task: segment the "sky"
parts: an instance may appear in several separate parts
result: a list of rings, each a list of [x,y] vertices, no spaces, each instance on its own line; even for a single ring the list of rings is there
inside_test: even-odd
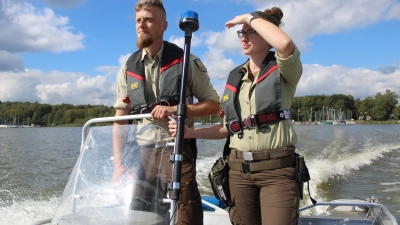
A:
[[[248,59],[242,52],[240,41],[236,34],[241,26],[226,29],[224,24],[237,15],[263,10],[267,8],[280,7],[283,12],[283,29],[293,40],[301,52],[301,60],[303,64],[303,73],[294,96],[343,94],[362,99],[370,96],[374,98],[377,92],[384,94],[388,89],[400,95],[400,0],[219,0],[163,0],[167,13],[168,27],[163,39],[184,47],[184,32],[178,27],[181,16],[186,10],[198,12],[200,29],[192,34],[190,51],[199,57],[206,67],[212,83],[219,94],[222,95],[226,79],[231,70]],[[137,50],[136,43],[134,0],[0,0],[0,101],[45,103],[54,105],[65,103],[77,105],[84,104],[113,106],[116,98],[116,79],[118,71],[132,53]]]

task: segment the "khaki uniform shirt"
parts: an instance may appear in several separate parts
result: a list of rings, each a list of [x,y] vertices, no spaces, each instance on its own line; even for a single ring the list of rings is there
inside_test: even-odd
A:
[[[193,93],[194,97],[199,101],[206,100],[210,100],[219,103],[219,96],[213,87],[205,67],[201,62],[198,57],[190,53],[186,93],[188,94]],[[145,94],[147,95],[153,92],[158,102],[160,101],[159,91],[160,93],[160,74],[161,58],[163,51],[163,46],[154,59],[144,51],[142,51],[142,56],[141,61],[144,61],[145,73]],[[128,94],[127,90],[126,63],[119,72],[117,80],[117,99],[114,105],[114,108],[126,108],[131,109],[131,105],[123,102],[123,100]],[[152,123],[161,127],[168,131],[168,120],[156,120],[156,121],[144,119],[138,123],[141,124],[145,124]],[[194,127],[194,118],[185,117],[185,124],[189,127]]]
[[[291,145],[295,145],[297,141],[297,137],[290,119],[287,120],[283,120],[276,124],[270,125],[271,131],[267,133],[262,133],[257,127],[252,129],[244,129],[242,138],[241,139],[236,135],[231,136],[230,147],[243,151],[260,151],[268,149],[272,149]],[[281,106],[281,110],[286,109],[290,109],[298,83],[302,73],[302,64],[300,60],[300,53],[296,46],[293,53],[293,54],[286,59],[280,58],[276,53],[275,55],[281,75],[281,97],[282,101]],[[238,97],[235,101],[235,105],[239,105],[241,112],[241,119],[245,118],[250,115],[255,114],[256,110],[255,105],[255,93],[256,83],[251,81],[248,76],[248,62],[241,68],[245,73]],[[258,75],[253,79],[256,81]]]

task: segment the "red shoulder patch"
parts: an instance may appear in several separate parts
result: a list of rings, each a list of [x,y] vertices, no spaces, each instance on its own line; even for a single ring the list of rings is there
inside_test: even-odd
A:
[[[224,115],[224,110],[222,109],[221,108],[219,116],[222,117],[224,117],[225,113]]]
[[[127,95],[123,100],[124,103],[129,104],[130,104],[130,99]]]

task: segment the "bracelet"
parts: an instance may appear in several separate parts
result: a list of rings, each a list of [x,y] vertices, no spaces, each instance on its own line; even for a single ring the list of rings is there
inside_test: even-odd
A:
[[[253,12],[246,18],[246,22],[250,27],[251,25],[251,21],[256,18],[259,18],[260,16],[258,12]]]
[[[250,14],[245,20],[248,25],[251,26],[251,22],[255,17],[254,16]]]

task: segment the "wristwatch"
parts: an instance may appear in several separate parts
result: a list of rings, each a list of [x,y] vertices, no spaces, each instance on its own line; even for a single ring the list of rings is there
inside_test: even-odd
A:
[[[254,12],[253,12],[246,18],[246,22],[250,27],[251,25],[251,21],[256,18],[260,18],[259,17],[258,13]]]

